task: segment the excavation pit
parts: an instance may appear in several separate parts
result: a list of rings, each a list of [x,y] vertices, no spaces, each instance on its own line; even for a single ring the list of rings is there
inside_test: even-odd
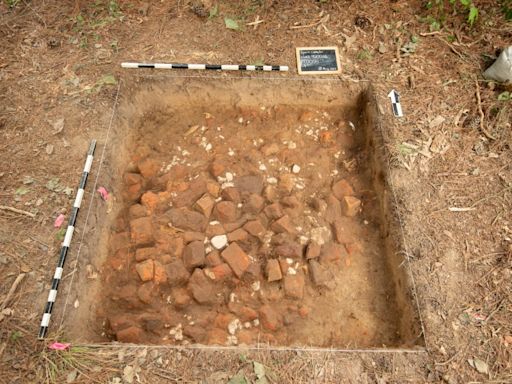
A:
[[[101,180],[116,200],[96,207],[95,215],[99,223],[90,263],[100,276],[94,280],[82,279],[87,295],[80,295],[86,304],[74,321],[86,319],[87,327],[80,327],[76,337],[96,342],[118,341],[137,344],[251,346],[255,345],[330,348],[416,348],[424,345],[402,253],[403,246],[388,187],[382,136],[371,88],[334,81],[314,81],[174,78],[165,80],[145,79],[130,82],[123,87],[120,105]]]

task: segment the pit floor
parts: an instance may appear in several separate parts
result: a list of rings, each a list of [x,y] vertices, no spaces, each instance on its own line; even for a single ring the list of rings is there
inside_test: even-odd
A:
[[[368,150],[364,147],[365,128],[360,126],[359,108],[354,101],[319,105],[295,102],[293,97],[271,103],[257,101],[244,105],[231,98],[218,103],[167,105],[151,108],[128,121],[131,131],[118,158],[117,201],[104,252],[94,316],[94,341],[114,340],[146,344],[190,344],[304,346],[332,348],[367,348],[398,347],[408,342],[401,333],[402,308],[397,304],[394,285],[380,229],[381,219],[378,197],[373,188]],[[205,256],[215,251],[210,241],[214,235],[230,232],[258,219],[266,231],[257,237],[250,234],[236,242],[249,258],[249,266],[241,276],[234,275],[225,257],[206,256],[193,266],[183,260],[189,240],[203,244]],[[237,225],[220,216],[217,208],[197,226],[197,213],[189,225],[176,218],[186,212],[201,212],[195,201],[205,194],[214,199],[216,205],[232,198],[234,192]],[[334,184],[344,179],[353,189],[349,194],[361,202],[354,216],[342,213],[345,190],[335,198]],[[271,259],[280,260],[282,279],[268,282],[267,262]],[[150,218],[152,238],[141,241],[136,217]],[[273,223],[281,214],[290,217],[292,230],[279,233]],[[261,196],[265,205],[259,213],[247,208],[251,193]],[[323,243],[320,257],[310,260],[305,258],[310,242]],[[153,278],[143,281],[136,265],[149,261]],[[176,278],[175,262],[184,263],[189,276]],[[268,207],[277,202],[282,211],[275,218]],[[311,268],[313,262],[322,269],[315,283]],[[206,92],[210,101],[216,98],[214,89]],[[134,187],[133,174],[141,182]],[[220,165],[220,176],[212,175]],[[252,175],[249,183],[239,182]]]

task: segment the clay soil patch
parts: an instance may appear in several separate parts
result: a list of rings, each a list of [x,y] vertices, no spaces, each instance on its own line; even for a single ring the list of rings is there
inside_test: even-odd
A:
[[[401,254],[403,247],[386,180],[386,164],[371,89],[334,81],[308,81],[237,79],[176,79],[143,79],[123,85],[122,98],[101,180],[112,192],[112,201],[96,208],[95,219],[99,224],[89,243],[90,260],[100,275],[96,280],[82,279],[81,300],[87,304],[69,322],[88,325],[68,328],[72,336],[87,341],[116,341],[149,344],[178,344],[304,346],[327,348],[415,348],[423,345],[411,288]]]

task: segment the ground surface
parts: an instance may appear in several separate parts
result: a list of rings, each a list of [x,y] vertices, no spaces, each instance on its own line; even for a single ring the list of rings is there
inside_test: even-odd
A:
[[[498,95],[506,89],[482,81],[479,75],[499,49],[511,43],[512,31],[497,7],[479,1],[480,18],[472,30],[465,25],[463,16],[449,14],[445,28],[435,33],[420,19],[427,14],[420,2],[361,3],[343,2],[262,2],[219,3],[218,14],[209,19],[200,3],[190,5],[185,2],[168,3],[108,2],[71,4],[21,3],[10,10],[4,1],[1,5],[0,96],[1,161],[0,166],[0,205],[35,213],[35,218],[5,209],[0,210],[0,247],[2,282],[1,381],[16,383],[51,381],[86,382],[219,382],[254,381],[265,372],[269,382],[448,382],[511,382],[511,237],[510,210],[512,203],[510,101],[497,101]],[[199,350],[176,351],[151,348],[77,346],[69,352],[56,353],[34,339],[62,237],[53,224],[56,217],[71,205],[80,167],[91,136],[104,137],[119,79],[129,75],[119,69],[119,62],[132,59],[187,62],[288,64],[293,68],[295,46],[338,45],[342,50],[343,79],[350,81],[372,80],[388,132],[386,145],[391,155],[391,176],[403,222],[408,257],[415,277],[428,350],[427,354],[373,353],[347,354],[328,352]],[[393,87],[400,92],[405,116],[399,120],[392,117],[386,95]],[[224,16],[250,23],[259,18],[263,22],[240,31],[225,29]],[[21,274],[18,286],[6,302],[9,289]],[[67,265],[67,274],[74,268],[73,257]],[[55,332],[50,339],[62,340]]]

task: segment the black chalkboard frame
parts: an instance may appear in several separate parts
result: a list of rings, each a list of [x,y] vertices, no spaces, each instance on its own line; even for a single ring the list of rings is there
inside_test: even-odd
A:
[[[296,47],[297,66],[298,74],[303,75],[328,74],[337,74],[341,73],[341,69],[340,58],[338,47],[334,46],[328,46],[324,47]],[[335,71],[302,71],[301,54],[300,56],[301,51],[310,51],[312,50],[330,50],[335,52],[336,64],[338,69]]]

